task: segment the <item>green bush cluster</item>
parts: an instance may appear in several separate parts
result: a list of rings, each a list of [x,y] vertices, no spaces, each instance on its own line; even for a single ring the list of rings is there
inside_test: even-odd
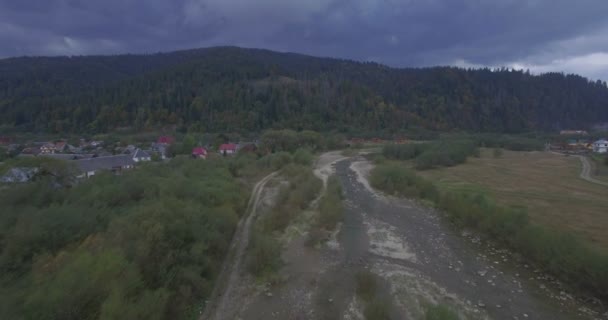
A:
[[[602,298],[608,297],[608,256],[569,234],[533,224],[529,220],[528,213],[524,209],[498,205],[487,196],[479,193],[450,191],[439,194],[431,183],[416,175],[411,171],[397,165],[379,165],[372,171],[371,180],[372,186],[388,193],[431,200],[435,202],[456,225],[477,229],[491,238],[519,252],[542,267],[548,272],[580,288],[590,291]]]
[[[364,306],[363,314],[366,320],[388,320],[392,319],[390,311],[391,311],[391,303],[379,295],[379,286],[377,277],[369,271],[365,270],[359,272],[355,275],[356,289],[356,293],[359,299],[363,302]]]
[[[471,136],[480,147],[491,148],[501,148],[514,151],[535,151],[544,149],[544,143],[539,139],[529,137],[520,135],[513,135],[515,136],[507,135],[491,134],[479,134]]]
[[[167,164],[149,164],[121,175],[101,174],[69,187],[62,187],[45,179],[26,184],[4,188],[0,196],[0,263],[0,319],[176,319],[193,317],[209,294],[228,248],[240,214],[246,205],[246,190],[231,173],[225,161],[196,161],[178,158]]]
[[[409,144],[388,144],[383,147],[383,154],[386,158],[400,160],[408,160],[416,158],[426,151],[429,147],[430,143],[411,143]]]
[[[342,190],[338,177],[332,176],[328,179],[326,192],[319,202],[319,216],[316,224],[321,228],[330,231],[335,229],[337,225],[342,219],[343,213],[342,194]]]
[[[281,251],[281,244],[270,234],[268,234],[258,228],[253,233],[250,242],[250,248],[248,254],[248,261],[247,265],[250,272],[257,277],[261,277],[270,275],[280,268],[282,262],[280,257]]]
[[[425,320],[458,320],[460,319],[457,313],[453,311],[448,307],[444,305],[429,305],[426,309],[425,316]]]
[[[395,145],[386,145],[383,149],[383,154],[387,159],[404,160],[414,160],[416,168],[420,170],[429,169],[441,166],[451,166],[464,163],[469,156],[479,156],[479,151],[474,140],[468,139],[443,139],[427,143]]]
[[[390,194],[424,199],[432,201],[437,201],[439,198],[439,193],[436,187],[430,182],[416,175],[415,172],[397,164],[382,164],[375,167],[371,174],[370,182],[373,187],[384,191]]]

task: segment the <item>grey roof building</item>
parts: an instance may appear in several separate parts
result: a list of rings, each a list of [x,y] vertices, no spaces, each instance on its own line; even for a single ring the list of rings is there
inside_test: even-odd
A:
[[[95,175],[98,171],[102,170],[106,170],[118,172],[124,169],[129,169],[133,167],[135,163],[131,155],[117,155],[115,156],[110,156],[91,158],[87,159],[75,160],[77,166],[83,174],[83,176],[88,177]]]
[[[143,150],[139,149],[136,149],[132,157],[135,162],[146,161],[150,161],[151,159],[151,155],[147,152]]]

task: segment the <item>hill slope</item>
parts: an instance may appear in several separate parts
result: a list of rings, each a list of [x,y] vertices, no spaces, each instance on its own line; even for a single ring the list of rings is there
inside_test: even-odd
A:
[[[415,125],[439,130],[456,128],[477,131],[497,131],[512,132],[587,126],[593,123],[608,120],[608,90],[605,83],[591,82],[580,76],[553,73],[535,76],[519,71],[466,70],[448,67],[413,69],[395,69],[373,63],[364,63],[263,50],[228,47],[219,47],[150,55],[137,55],[45,58],[15,58],[0,60],[0,125],[23,130],[36,130],[56,132],[79,131],[99,132],[130,125],[138,129],[172,124],[196,130],[217,131],[254,131],[271,127],[325,130],[402,130]]]

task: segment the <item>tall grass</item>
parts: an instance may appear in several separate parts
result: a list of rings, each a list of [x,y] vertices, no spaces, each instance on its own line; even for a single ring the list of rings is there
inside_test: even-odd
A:
[[[414,160],[417,169],[422,170],[442,166],[451,166],[464,163],[469,156],[479,156],[479,151],[474,140],[466,139],[445,139],[428,143],[399,145],[388,145],[383,148],[383,154],[387,159],[406,160]]]
[[[473,228],[504,245],[520,253],[543,268],[548,272],[581,289],[586,290],[602,298],[608,298],[608,255],[594,248],[573,235],[531,223],[525,209],[500,206],[488,196],[476,192],[464,191],[447,191],[440,194],[432,184],[406,168],[396,165],[379,165],[372,171],[371,180],[372,186],[388,193],[431,200],[458,226]]]

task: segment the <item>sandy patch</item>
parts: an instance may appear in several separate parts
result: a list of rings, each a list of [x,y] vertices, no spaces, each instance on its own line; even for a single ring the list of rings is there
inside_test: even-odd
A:
[[[337,238],[342,226],[342,223],[338,223],[336,230],[333,231],[330,236],[328,240],[325,244],[328,248],[332,250],[339,251],[341,248],[340,244]]]
[[[365,319],[362,311],[363,307],[356,297],[353,297],[346,310],[343,319],[346,320],[363,320]]]
[[[447,305],[453,310],[459,313],[461,319],[489,319],[485,311],[478,308],[470,301],[466,301],[433,282],[415,270],[396,264],[385,262],[378,262],[373,264],[372,271],[385,279],[390,285],[391,293],[395,300],[397,306],[409,319],[418,319],[424,317],[425,307],[428,303]]]
[[[405,240],[398,235],[396,228],[388,224],[375,219],[366,219],[365,224],[370,243],[369,248],[370,252],[380,256],[395,259],[408,261],[416,263],[417,259],[415,254],[409,247]]]
[[[379,193],[374,189],[370,186],[369,179],[370,173],[374,166],[370,161],[356,161],[352,162],[349,168],[356,173],[357,177],[357,181],[363,185],[373,196],[377,197],[381,197],[380,193]]]
[[[315,168],[313,172],[318,178],[322,180],[325,187],[330,176],[335,173],[335,169],[333,165],[340,161],[344,160],[349,158],[342,155],[341,151],[331,151],[333,152],[328,152],[321,155],[315,164]]]

